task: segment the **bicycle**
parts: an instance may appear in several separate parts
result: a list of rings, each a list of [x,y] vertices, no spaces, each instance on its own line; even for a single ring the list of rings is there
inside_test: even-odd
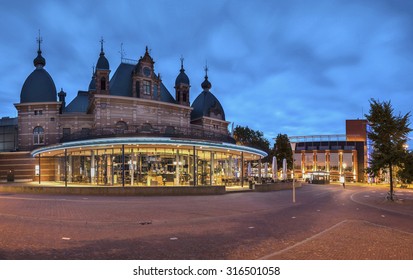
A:
[[[393,201],[397,199],[396,193],[394,190],[392,194],[391,194],[390,190],[388,193],[387,191],[386,200],[391,200]]]

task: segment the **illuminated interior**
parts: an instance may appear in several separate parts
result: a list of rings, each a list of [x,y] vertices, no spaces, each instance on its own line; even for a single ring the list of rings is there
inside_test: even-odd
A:
[[[163,138],[109,138],[70,142],[41,148],[32,152],[33,157],[46,158],[53,161],[55,166],[54,181],[69,184],[77,184],[109,186],[191,186],[214,185],[243,185],[248,176],[246,170],[248,162],[259,161],[267,153],[252,148],[226,143]]]

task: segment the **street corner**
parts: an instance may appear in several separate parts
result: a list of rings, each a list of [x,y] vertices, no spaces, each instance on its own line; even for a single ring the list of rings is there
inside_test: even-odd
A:
[[[370,206],[378,208],[385,210],[397,212],[405,214],[413,215],[413,190],[407,189],[400,189],[398,188],[394,191],[392,199],[389,195],[389,190],[382,188],[378,189],[371,188],[367,190],[363,190],[352,194],[351,199],[355,202],[361,204]]]

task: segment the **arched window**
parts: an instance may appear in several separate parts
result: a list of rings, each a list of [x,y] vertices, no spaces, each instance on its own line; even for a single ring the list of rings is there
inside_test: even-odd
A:
[[[172,135],[176,134],[176,130],[175,127],[171,126],[167,126],[165,129],[165,134],[168,135]]]
[[[103,76],[100,81],[101,85],[101,90],[106,90],[106,80]]]
[[[34,128],[33,133],[33,144],[36,145],[43,145],[44,143],[44,129],[42,127],[38,126]]]
[[[153,130],[153,128],[151,124],[150,123],[146,123],[142,125],[141,130],[143,132],[152,132]]]
[[[126,131],[128,130],[128,126],[127,126],[126,122],[122,121],[118,121],[116,124],[115,131],[116,134],[122,134]]]

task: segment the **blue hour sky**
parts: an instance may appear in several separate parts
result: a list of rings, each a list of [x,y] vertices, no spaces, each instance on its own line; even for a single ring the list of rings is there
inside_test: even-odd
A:
[[[53,78],[58,91],[63,87],[69,103],[76,95],[78,90],[87,90],[92,74],[92,67],[97,61],[100,50],[100,38],[104,38],[104,48],[113,75],[120,62],[120,50],[122,42],[126,58],[139,59],[148,47],[155,62],[155,71],[160,73],[164,84],[174,96],[174,82],[180,68],[180,56],[184,57],[184,66],[191,83],[191,102],[200,94],[206,60],[209,68],[208,76],[212,86],[211,91],[222,103],[228,121],[260,131],[270,140],[278,134],[300,135],[345,134],[345,119],[363,118],[363,113],[368,113],[370,98],[391,101],[396,113],[404,114],[412,110],[413,82],[413,0],[318,0],[226,1],[222,0],[196,1],[84,1],[6,1],[0,11],[0,55],[2,63],[0,70],[0,117],[18,115],[13,104],[19,102],[21,88],[27,76],[34,70],[33,61],[37,54],[36,38],[40,28],[43,55],[46,60],[46,69]]]

